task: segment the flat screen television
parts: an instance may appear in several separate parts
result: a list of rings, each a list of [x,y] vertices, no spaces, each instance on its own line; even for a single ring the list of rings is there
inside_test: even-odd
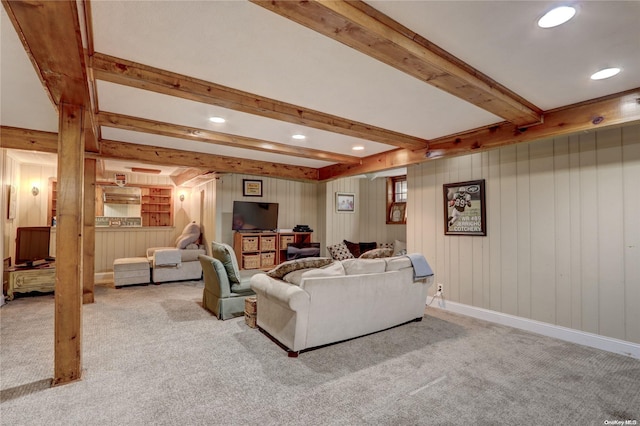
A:
[[[43,227],[21,227],[17,228],[15,264],[21,264],[46,259],[50,259],[49,251],[50,243],[50,227],[47,226]]]
[[[234,201],[233,210],[232,229],[238,231],[275,231],[278,227],[278,203]]]

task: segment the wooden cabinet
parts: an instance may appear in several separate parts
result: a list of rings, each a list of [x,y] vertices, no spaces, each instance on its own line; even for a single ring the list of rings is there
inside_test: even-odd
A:
[[[148,186],[144,185],[128,184],[127,187],[139,187],[141,190],[141,208],[142,226],[173,226],[174,221],[173,204],[173,186]],[[56,216],[57,204],[57,183],[55,179],[50,179],[49,184],[49,190],[47,220],[48,225],[54,226],[53,220]],[[98,182],[96,189],[96,216],[103,216],[104,209],[103,194],[103,186],[113,185],[113,183],[104,183]]]
[[[173,194],[172,187],[168,186],[164,187],[156,186],[141,187],[142,193],[141,206],[142,226],[173,226]]]
[[[286,260],[287,243],[294,243],[311,242],[312,232],[294,232],[286,233],[266,232],[244,233],[236,232],[234,235],[234,250],[240,269],[261,269],[266,270],[270,269]]]

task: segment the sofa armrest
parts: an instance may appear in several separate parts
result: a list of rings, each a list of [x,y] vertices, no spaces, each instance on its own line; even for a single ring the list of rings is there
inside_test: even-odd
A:
[[[153,267],[166,266],[181,266],[182,261],[181,258],[181,250],[173,248],[161,248],[153,251],[152,259],[153,261]]]
[[[308,310],[310,302],[310,298],[308,293],[299,287],[270,277],[263,273],[260,273],[253,276],[250,281],[251,287],[258,295],[293,311],[299,312],[304,310]]]

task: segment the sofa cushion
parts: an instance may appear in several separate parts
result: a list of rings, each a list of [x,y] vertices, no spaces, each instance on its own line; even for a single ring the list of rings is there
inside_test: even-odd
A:
[[[347,259],[342,261],[342,264],[345,270],[345,274],[348,275],[367,274],[382,273],[386,271],[386,263],[384,259]]]
[[[391,257],[393,254],[393,249],[389,248],[377,248],[365,252],[359,257],[362,259],[371,259]]]
[[[282,263],[273,269],[267,272],[267,275],[271,277],[280,279],[289,273],[300,269],[317,268],[330,264],[334,261],[329,258],[313,257],[307,258],[295,259]]]
[[[212,256],[220,261],[224,266],[227,272],[227,275],[231,284],[232,285],[240,282],[239,269],[235,255],[232,248],[228,245],[223,243],[212,242]]]
[[[194,221],[186,225],[182,232],[180,236],[177,237],[175,244],[177,248],[181,249],[185,249],[188,245],[196,242],[199,238],[201,233],[199,225]]]
[[[283,280],[295,285],[300,285],[306,278],[335,276],[341,276],[345,275],[344,268],[340,262],[334,262],[326,266],[319,268],[308,268],[296,270],[284,275]]]
[[[347,246],[344,242],[341,242],[327,247],[327,249],[332,258],[336,260],[341,260],[350,259],[354,258],[353,254],[349,250]]]

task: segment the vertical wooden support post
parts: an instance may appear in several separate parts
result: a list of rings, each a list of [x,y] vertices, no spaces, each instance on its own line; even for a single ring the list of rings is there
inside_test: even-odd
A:
[[[95,260],[95,214],[96,206],[95,197],[96,175],[96,159],[84,159],[84,194],[83,225],[83,273],[83,304],[94,303]]]
[[[83,199],[83,165],[84,149],[83,126],[83,107],[60,102],[59,109],[57,209],[56,256],[55,312],[54,370],[53,386],[63,384],[81,379],[81,355],[82,269],[83,254],[82,241],[83,221],[82,217]]]

